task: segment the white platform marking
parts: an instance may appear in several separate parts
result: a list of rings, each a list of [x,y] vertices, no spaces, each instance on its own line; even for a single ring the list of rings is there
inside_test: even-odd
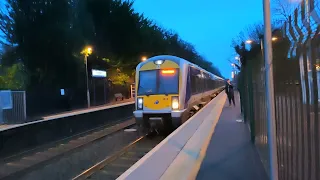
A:
[[[138,130],[136,129],[126,129],[123,131],[128,132],[136,132]]]

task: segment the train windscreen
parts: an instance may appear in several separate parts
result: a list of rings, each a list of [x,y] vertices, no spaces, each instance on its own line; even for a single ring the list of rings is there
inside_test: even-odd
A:
[[[157,71],[155,70],[150,70],[148,71],[140,71],[138,89],[138,95],[143,95],[156,94],[157,92]]]
[[[169,70],[158,70],[160,71],[159,76],[159,85],[158,94],[178,94],[179,90],[179,74],[177,69],[173,69]]]
[[[179,73],[178,69],[170,69],[168,70],[158,70],[140,71],[139,76],[138,95],[145,95],[164,94],[178,94],[179,90]]]

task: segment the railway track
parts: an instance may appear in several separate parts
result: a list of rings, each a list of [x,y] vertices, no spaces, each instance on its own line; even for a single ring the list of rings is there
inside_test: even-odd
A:
[[[91,144],[126,128],[132,127],[135,124],[134,119],[128,119],[115,122],[90,130],[86,132],[80,133],[71,137],[68,137],[64,139],[30,150],[24,152],[7,158],[0,161],[0,179],[15,179],[25,175],[26,174],[51,162],[58,158],[62,157],[66,155],[85,148]]]
[[[49,180],[62,179],[115,179],[132,166],[136,162],[140,159],[165,138],[165,136],[154,136],[149,138],[139,137],[139,133],[131,130],[136,130],[134,126],[135,122],[134,119],[118,121],[117,122],[97,128],[88,131],[44,146],[16,156],[0,161],[0,178],[8,179],[42,179],[44,178]],[[127,128],[134,127],[132,129]],[[109,155],[115,152],[115,154]]]
[[[100,179],[107,180],[113,180],[117,178],[134,164],[151,150],[166,137],[161,136],[157,136],[149,138],[146,138],[146,136],[142,136],[131,143],[119,151],[108,157],[107,158],[86,170],[77,176],[72,179],[75,180],[80,180],[87,179],[96,180]]]
[[[116,152],[112,155],[105,158],[105,159],[91,167],[72,179],[73,180],[85,180],[83,179],[97,180],[101,179],[106,180],[113,180],[117,178],[138,161],[158,144],[166,137],[157,135],[151,138],[146,138],[146,136],[140,137],[119,151]],[[207,102],[200,105],[195,110],[191,116],[197,113],[199,109],[206,105],[210,100],[207,101]],[[221,91],[216,92],[211,98],[211,100],[217,96]]]

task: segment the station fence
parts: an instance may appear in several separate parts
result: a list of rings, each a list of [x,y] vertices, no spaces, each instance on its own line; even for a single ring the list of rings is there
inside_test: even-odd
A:
[[[320,103],[320,39],[320,11],[318,1],[302,1],[300,6],[295,10],[293,15],[289,17],[288,21],[284,23],[283,28],[272,32],[278,39],[272,43],[273,49],[273,65],[274,97],[276,128],[276,137],[278,168],[279,180],[320,180],[320,119],[319,115]],[[245,120],[248,124],[250,128],[252,141],[256,145],[263,163],[267,172],[270,173],[269,156],[269,147],[267,135],[267,106],[266,102],[265,69],[262,47],[252,48],[243,55],[245,64],[242,65],[241,70],[238,76],[238,85],[241,95],[242,112]]]

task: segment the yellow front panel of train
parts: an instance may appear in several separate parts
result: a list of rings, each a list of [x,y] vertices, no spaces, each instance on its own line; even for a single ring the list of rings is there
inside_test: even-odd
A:
[[[178,64],[174,62],[169,60],[165,60],[162,64],[158,64],[158,65],[154,62],[147,62],[146,64],[142,65],[138,72],[136,88],[137,90],[137,97],[143,98],[143,110],[172,110],[172,97],[178,97],[179,93],[179,89],[181,81],[180,80],[181,76],[179,71],[180,69]]]
[[[167,95],[169,96],[163,95],[154,95],[150,96],[143,96],[144,101],[144,105],[145,109],[156,110],[171,109],[172,103],[172,96],[179,96],[177,95]]]

